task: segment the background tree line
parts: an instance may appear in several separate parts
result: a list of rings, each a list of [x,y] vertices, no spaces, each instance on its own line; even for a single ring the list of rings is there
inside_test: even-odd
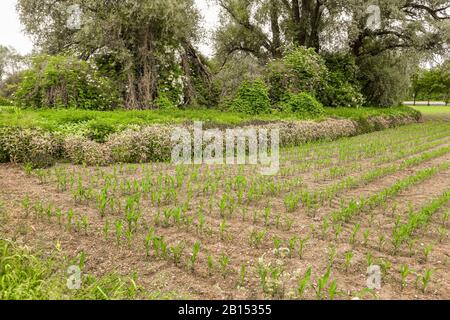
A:
[[[219,25],[213,36],[215,52],[214,57],[204,57],[196,46],[207,31],[201,28],[201,16],[196,8],[194,0],[110,0],[106,1],[86,0],[19,0],[17,9],[28,34],[33,37],[38,50],[27,61],[27,69],[2,75],[2,95],[14,98],[19,105],[39,107],[74,107],[94,109],[109,109],[123,106],[129,109],[185,108],[194,106],[229,109],[250,113],[320,109],[321,105],[333,107],[388,106],[395,105],[425,83],[426,73],[416,76],[417,65],[437,54],[448,59],[450,32],[450,2],[441,0],[391,0],[387,1],[339,0],[207,0],[220,6],[221,10]],[[69,28],[67,22],[71,15],[67,9],[70,5],[78,5],[82,12],[80,28]],[[374,4],[380,7],[380,26],[371,29],[367,23],[372,13],[367,9]],[[0,50],[0,62],[0,72],[13,55]],[[445,76],[448,68],[441,67],[440,88],[448,87]]]

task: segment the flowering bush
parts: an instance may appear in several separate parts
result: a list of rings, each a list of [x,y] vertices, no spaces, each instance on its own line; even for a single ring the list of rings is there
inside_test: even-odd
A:
[[[0,140],[0,157],[4,160],[8,160],[14,163],[25,163],[30,165],[35,168],[41,168],[48,167],[54,164],[56,160],[59,156],[61,151],[61,141],[57,138],[48,133],[37,130],[29,129],[18,130],[20,129],[2,129]]]
[[[174,125],[152,125],[154,126],[128,128],[121,132],[111,134],[104,143],[100,143],[83,136],[52,134],[38,130],[14,128],[0,128],[0,162],[26,163],[35,168],[47,167],[53,165],[57,159],[68,160],[73,163],[94,166],[103,166],[118,162],[123,163],[163,162],[170,161],[173,145],[171,138],[174,129]],[[297,146],[307,142],[322,140],[334,140],[341,137],[347,137],[416,122],[420,119],[413,116],[398,115],[372,117],[368,119],[362,118],[358,120],[342,119],[328,119],[320,122],[304,121],[279,122],[250,127],[257,131],[263,129],[280,129],[282,147]],[[192,129],[189,125],[186,129],[192,133]]]
[[[66,138],[64,142],[64,156],[74,164],[95,165],[103,166],[111,163],[111,156],[110,151],[106,145],[95,142],[88,139],[74,136]]]
[[[168,161],[171,157],[172,144],[170,139],[173,128],[170,126],[157,125],[153,126],[143,127],[142,129],[138,130],[129,129],[122,132],[111,135],[106,144],[111,151],[112,157],[115,162],[122,162],[127,163],[131,162],[138,163],[152,161]]]

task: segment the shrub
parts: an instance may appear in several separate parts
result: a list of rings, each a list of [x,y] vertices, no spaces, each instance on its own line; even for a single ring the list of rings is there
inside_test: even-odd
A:
[[[2,160],[8,160],[14,163],[30,164],[34,168],[45,168],[53,165],[61,152],[61,140],[51,135],[51,134],[32,129],[2,129],[0,133],[0,153]]]
[[[11,100],[4,97],[1,97],[0,95],[0,106],[11,106],[13,105]]]
[[[169,161],[171,157],[172,144],[171,139],[172,126],[156,125],[145,127],[139,130],[128,129],[120,133],[117,133],[110,136],[106,144],[111,151],[112,158],[115,162],[130,163],[139,163],[151,161]]]
[[[322,115],[325,111],[322,104],[316,100],[313,96],[307,93],[303,92],[299,94],[289,94],[281,104],[282,111],[292,112],[298,114]]]
[[[355,87],[349,83],[345,82],[329,82],[319,95],[320,101],[327,106],[336,108],[341,107],[358,108],[363,106],[365,102],[365,99],[360,90]]]
[[[177,109],[177,106],[168,98],[167,94],[161,93],[160,94],[155,100],[154,103],[157,108],[163,110],[172,110]]]
[[[95,165],[103,166],[111,163],[111,156],[110,151],[107,146],[85,138],[73,136],[67,137],[64,141],[64,156],[74,164]]]
[[[34,57],[32,67],[23,73],[22,78],[15,95],[18,105],[27,107],[42,108],[46,107],[53,108],[76,108],[96,110],[107,110],[112,109],[119,104],[118,93],[111,81],[106,78],[101,76],[97,70],[90,64],[72,57],[60,56],[44,56]]]
[[[329,107],[351,107],[355,108],[364,106],[365,100],[363,94],[362,96],[360,85],[357,78],[359,69],[354,58],[348,54],[336,53],[334,54],[328,54],[326,57],[326,65],[329,71],[329,74],[326,85],[319,92],[317,96],[319,100],[325,105]]]
[[[108,136],[115,132],[116,130],[113,125],[110,124],[105,122],[95,121],[96,120],[88,122],[88,127],[87,138],[102,143],[106,141]]]
[[[296,47],[286,54],[282,59],[273,62],[267,67],[266,77],[267,81],[270,85],[270,96],[273,102],[276,103],[282,100],[286,92],[294,93],[305,92],[309,92],[315,94],[325,85],[328,72],[324,59],[312,49],[307,49],[303,47]]]
[[[266,86],[262,80],[256,80],[252,82],[244,81],[237,93],[235,98],[231,103],[231,107],[232,111],[244,113],[254,115],[263,114],[269,112],[271,107],[268,90]]]

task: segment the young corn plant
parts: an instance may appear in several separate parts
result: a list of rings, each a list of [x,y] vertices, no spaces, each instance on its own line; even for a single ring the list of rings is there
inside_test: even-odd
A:
[[[150,256],[150,252],[154,237],[155,237],[155,232],[153,228],[149,230],[148,234],[147,234],[144,243],[145,241],[145,245],[146,255],[148,257]]]
[[[433,249],[433,244],[429,244],[423,247],[424,262],[425,261],[426,263],[429,259],[429,256],[431,253]]]
[[[401,285],[401,286],[402,291],[407,285],[407,278],[411,271],[407,265],[403,265],[400,267]]]
[[[431,281],[431,278],[433,273],[433,269],[426,269],[424,272],[424,274],[418,277],[418,282],[420,289],[423,294],[425,294],[428,287]]]
[[[356,224],[353,229],[349,240],[350,245],[354,246],[356,244],[357,236],[361,226],[359,225],[361,224]]]
[[[347,273],[349,269],[350,269],[352,261],[353,255],[354,255],[352,251],[349,251],[345,252],[345,270]]]
[[[230,260],[229,256],[224,253],[222,253],[219,259],[219,263],[221,271],[223,277],[226,278],[226,277],[228,273],[228,268],[230,261]]]
[[[289,247],[288,245],[289,251],[289,258],[292,258],[296,249],[299,239],[296,235],[289,240]]]
[[[247,269],[245,264],[244,264],[242,265],[241,266],[239,276],[239,282],[238,286],[242,288],[244,288],[246,284],[246,279]]]
[[[74,212],[72,208],[70,208],[67,214],[67,229],[70,233],[72,226],[72,220],[74,216]]]
[[[303,299],[305,292],[308,288],[310,285],[312,269],[310,266],[305,273],[302,278],[298,279],[297,290],[297,294],[299,299]]]
[[[195,265],[197,261],[199,252],[200,252],[201,246],[201,244],[198,240],[194,245],[192,249],[192,251],[190,259],[190,267],[193,272],[195,269]]]
[[[252,230],[250,236],[249,242],[251,247],[260,248],[267,234],[267,230],[264,229],[259,231],[255,230]]]
[[[370,235],[370,230],[368,229],[366,229],[363,234],[363,245],[366,246],[367,246],[369,237]]]
[[[214,259],[212,255],[208,254],[207,260],[208,274],[210,276],[211,276],[213,272],[215,267],[215,263]]]
[[[299,242],[298,255],[301,261],[303,259],[304,251],[306,245],[309,240],[308,236],[303,239],[300,239]]]
[[[109,220],[106,220],[103,226],[103,235],[105,239],[108,239],[109,235],[110,228],[110,224]]]
[[[331,270],[329,267],[326,272],[323,276],[318,278],[317,281],[316,286],[314,287],[317,299],[320,300],[326,299],[325,292],[331,274]]]
[[[29,215],[31,203],[30,199],[28,195],[26,195],[26,196],[22,201],[22,207],[25,213],[25,217],[26,219]]]
[[[172,253],[174,262],[177,267],[180,264],[183,253],[185,248],[185,244],[184,242],[180,242],[179,244],[169,249],[170,252]]]
[[[121,245],[121,241],[123,236],[123,232],[124,226],[122,220],[119,220],[119,219],[115,221],[115,225],[116,241],[117,245],[119,246]]]

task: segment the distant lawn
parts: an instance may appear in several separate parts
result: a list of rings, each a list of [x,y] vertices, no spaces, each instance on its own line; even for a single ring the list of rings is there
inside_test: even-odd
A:
[[[26,128],[42,128],[50,131],[56,129],[61,126],[84,123],[94,123],[97,125],[104,125],[116,128],[131,125],[143,125],[172,123],[179,124],[192,121],[201,121],[212,124],[221,125],[239,125],[247,123],[254,123],[284,120],[290,121],[295,120],[321,120],[327,118],[336,118],[359,119],[382,115],[414,114],[416,111],[408,107],[378,108],[363,108],[359,109],[347,108],[326,108],[325,115],[318,117],[309,116],[286,113],[275,113],[271,114],[254,116],[243,114],[206,109],[182,110],[165,110],[132,111],[126,110],[108,111],[104,112],[100,111],[73,110],[63,109],[59,110],[49,109],[41,110],[25,109],[21,109],[13,107],[0,107],[0,126],[14,126]]]
[[[448,106],[414,106],[413,108],[419,111],[424,114],[428,114],[445,113],[450,113],[450,105]]]
[[[425,119],[428,120],[435,120],[450,121],[450,106],[415,106],[413,108],[422,113]]]

